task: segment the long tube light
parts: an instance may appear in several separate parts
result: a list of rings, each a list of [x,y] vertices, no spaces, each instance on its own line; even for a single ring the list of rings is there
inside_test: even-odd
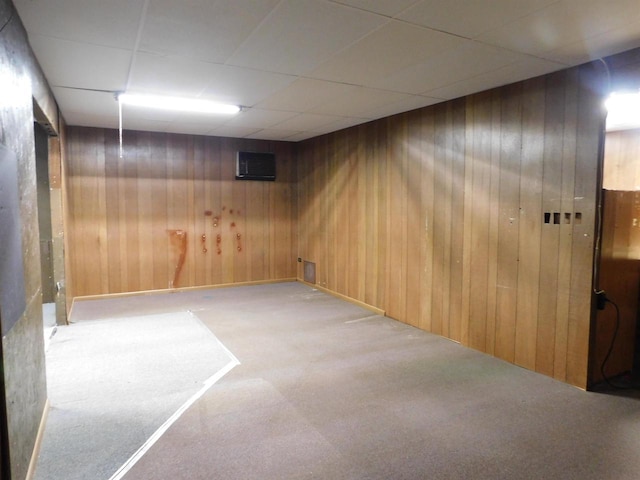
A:
[[[236,105],[224,104],[202,99],[187,98],[167,96],[124,93],[117,94],[118,101],[122,104],[164,110],[201,113],[210,114],[224,114],[231,115],[239,113],[242,108]]]

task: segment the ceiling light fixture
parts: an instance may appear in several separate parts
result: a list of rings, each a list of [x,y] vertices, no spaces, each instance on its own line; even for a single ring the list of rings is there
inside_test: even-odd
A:
[[[613,130],[618,130],[640,128],[640,92],[632,93],[617,93],[613,92],[605,102],[608,113],[606,123],[606,128],[608,131]]]
[[[242,109],[240,106],[220,103],[201,99],[155,95],[124,93],[116,93],[115,97],[118,103],[119,129],[119,156],[123,159],[123,123],[122,106],[126,105],[163,110],[207,114],[212,114],[233,115],[239,113]]]
[[[117,95],[117,99],[121,104],[141,107],[183,112],[189,112],[209,114],[223,114],[232,115],[241,112],[241,107],[236,105],[224,104],[202,99],[175,97],[169,96],[138,94],[122,93]]]

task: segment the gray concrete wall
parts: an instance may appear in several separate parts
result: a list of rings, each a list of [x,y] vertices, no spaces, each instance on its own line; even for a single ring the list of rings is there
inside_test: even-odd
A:
[[[33,98],[37,101],[53,123],[57,123],[55,107],[46,82],[28,45],[26,32],[10,0],[0,0],[0,143],[14,153],[17,163],[17,182],[19,194],[19,216],[21,221],[22,255],[24,270],[25,309],[17,322],[2,338],[2,356],[6,401],[6,426],[10,461],[11,479],[20,480],[25,479],[46,401],[46,386],[42,323],[41,288],[36,172],[33,119]]]

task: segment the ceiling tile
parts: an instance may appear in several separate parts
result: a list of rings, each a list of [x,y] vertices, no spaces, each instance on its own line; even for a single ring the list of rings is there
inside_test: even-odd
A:
[[[636,0],[615,0],[604,2],[597,0],[564,0],[477,37],[480,41],[522,52],[537,55],[560,49],[569,44],[573,44],[604,33],[614,28],[619,28],[632,23],[640,21],[640,9]]]
[[[246,136],[257,132],[261,130],[261,129],[245,127],[237,127],[225,125],[214,129],[209,132],[209,135],[224,137],[244,138]]]
[[[323,80],[319,80],[307,78],[299,78],[285,88],[278,91],[256,105],[258,107],[268,109],[274,109],[299,112],[304,112],[326,102],[339,95],[343,95],[357,88],[355,86]]]
[[[287,137],[286,141],[291,142],[297,142],[318,136],[318,134],[317,133],[309,132],[300,132],[300,133]]]
[[[233,116],[222,114],[207,114],[193,112],[189,113],[179,113],[172,118],[172,125],[187,125],[195,128],[199,131],[206,132],[216,128],[227,124]]]
[[[289,130],[293,130],[312,131],[321,128],[342,118],[340,117],[329,115],[323,115],[307,113],[303,113],[275,125],[275,128]]]
[[[109,0],[14,0],[65,119],[71,125],[118,127],[117,103],[111,93],[85,90],[122,90],[140,25],[144,25],[139,52],[135,56],[130,89],[169,94],[196,96],[243,105],[250,108],[232,120],[124,108],[125,127],[227,136],[297,140],[355,125],[374,119],[536,76],[640,46],[640,9],[636,0],[495,0],[490,4],[458,0],[235,0]],[[140,20],[145,3],[148,7],[144,23]],[[63,84],[77,89],[60,88]]]
[[[57,39],[33,34],[30,38],[30,43],[49,82],[53,86],[60,86],[118,91],[124,90],[131,60],[132,53],[127,50]]]
[[[369,122],[369,119],[353,117],[338,117],[338,119],[333,122],[322,127],[314,128],[313,131],[318,135],[332,132],[348,128],[353,126],[358,125]]]
[[[358,87],[345,95],[339,95],[321,105],[312,109],[310,113],[341,116],[347,116],[365,118],[370,118],[363,114],[365,112],[409,98],[410,95],[399,93],[362,87]]]
[[[98,115],[100,114],[71,112],[67,112],[64,116],[66,124],[70,126],[82,126],[100,128],[118,129],[119,125],[117,117]]]
[[[137,53],[128,90],[143,93],[151,93],[178,96],[197,96],[205,89],[220,67],[213,64],[177,57],[168,57],[145,53]]]
[[[224,63],[277,4],[279,0],[226,0],[210,1],[202,0],[189,2],[188,5],[174,0],[154,0],[149,6],[139,50],[167,55],[177,55],[217,63]]]
[[[542,54],[545,58],[570,65],[575,65],[580,64],[617,53],[635,48],[638,44],[638,40],[640,37],[640,22],[636,22],[598,35],[583,39],[573,43],[566,44],[555,50]]]
[[[269,140],[285,140],[290,137],[297,135],[302,132],[295,130],[290,130],[268,129],[264,129],[259,131],[245,136],[244,138],[249,138]]]
[[[369,85],[381,78],[389,75],[396,71],[424,61],[430,57],[462,45],[465,40],[454,36],[397,21],[392,21],[384,26],[333,57],[312,72],[311,77],[359,85]]]
[[[301,75],[311,70],[334,53],[355,41],[386,22],[387,18],[332,3],[309,0],[283,0],[229,60],[228,64],[242,66],[274,72]]]
[[[124,130],[123,135],[124,151],[126,156],[127,149],[126,145],[127,141],[127,134],[126,130],[133,130],[155,132],[168,132],[170,128],[171,122],[158,120],[147,118],[132,118],[122,124]]]
[[[183,119],[177,119],[169,124],[167,127],[167,132],[176,133],[198,135],[207,135],[212,130],[221,126],[220,120],[208,121],[201,121],[197,122],[191,121],[187,121]]]
[[[145,107],[123,105],[122,112],[122,116],[124,128],[130,128],[126,126],[131,122],[136,121],[142,121],[149,120],[165,122],[173,122],[180,116],[180,112],[158,109],[153,109]]]
[[[541,59],[530,58],[525,61],[521,61],[493,71],[459,82],[424,92],[424,95],[445,99],[452,99],[487,90],[493,88],[523,80],[528,78],[532,78],[559,70],[567,66],[561,64]]]
[[[295,76],[259,71],[238,67],[222,65],[216,65],[209,79],[208,87],[202,92],[202,97],[224,102],[250,107],[254,106],[268,97],[275,92],[284,88],[293,82],[296,78]]]
[[[66,88],[57,87],[53,86],[52,89],[54,96],[65,119],[70,113],[81,114],[94,115],[114,118],[117,123],[118,115],[118,103],[113,94],[105,92],[75,90]]]
[[[398,18],[408,22],[469,38],[473,38],[482,33],[499,27],[509,22],[557,2],[559,0],[494,0],[489,4],[485,2],[464,0],[424,0],[401,13]]]
[[[507,65],[524,59],[524,55],[482,44],[469,40],[459,47],[442,53],[430,58],[423,62],[395,72],[368,85],[372,87],[417,94],[457,81],[463,80]]]
[[[14,0],[18,12],[29,33],[35,33],[46,36],[118,48],[133,49],[135,45],[136,37],[144,3],[144,0]]]
[[[372,108],[363,112],[362,115],[368,118],[375,119],[393,115],[404,112],[420,108],[438,103],[442,101],[441,99],[416,95]]]
[[[256,128],[267,128],[272,127],[295,116],[297,114],[293,112],[287,112],[252,108],[247,110],[246,110],[235,116],[226,123],[230,126],[236,126]]]
[[[335,2],[376,13],[383,15],[392,17],[407,9],[409,7],[419,2],[419,0],[335,0]]]

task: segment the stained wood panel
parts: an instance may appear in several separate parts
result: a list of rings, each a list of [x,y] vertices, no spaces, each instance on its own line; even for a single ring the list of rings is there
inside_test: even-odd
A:
[[[640,128],[631,130],[607,132],[606,137],[604,170],[603,179],[603,188],[609,190],[632,191],[640,190]]]
[[[640,192],[604,190],[604,206],[602,244],[602,253],[599,276],[599,288],[605,290],[607,297],[619,305],[620,317],[619,329],[612,348],[611,355],[605,366],[605,376],[612,377],[632,370],[633,365],[640,287]],[[612,343],[616,321],[615,309],[608,304],[605,309],[598,312],[595,333],[595,345],[592,369],[592,377],[594,381],[602,380],[601,369],[606,354]]]
[[[591,316],[591,288],[596,196],[598,185],[598,135],[602,119],[598,83],[603,77],[598,69],[589,65],[407,113],[301,143],[297,152],[301,168],[298,203],[299,257],[316,263],[318,272],[328,272],[326,288],[385,310],[392,317],[575,385],[586,387]],[[367,208],[357,210],[365,219],[354,218],[351,202],[365,202]],[[366,277],[364,292],[360,283],[363,258]],[[319,207],[327,222],[319,222],[314,209]],[[344,243],[358,246],[357,254]],[[575,213],[582,214],[576,224]]]
[[[124,132],[124,157],[119,156],[118,133],[112,130],[70,127],[68,131],[67,187],[68,201],[68,252],[73,288],[70,297],[238,282],[296,278],[295,252],[297,245],[295,180],[297,173],[292,144],[143,132]],[[235,157],[238,149],[254,151],[274,151],[277,159],[277,181],[271,182],[235,181]]]

